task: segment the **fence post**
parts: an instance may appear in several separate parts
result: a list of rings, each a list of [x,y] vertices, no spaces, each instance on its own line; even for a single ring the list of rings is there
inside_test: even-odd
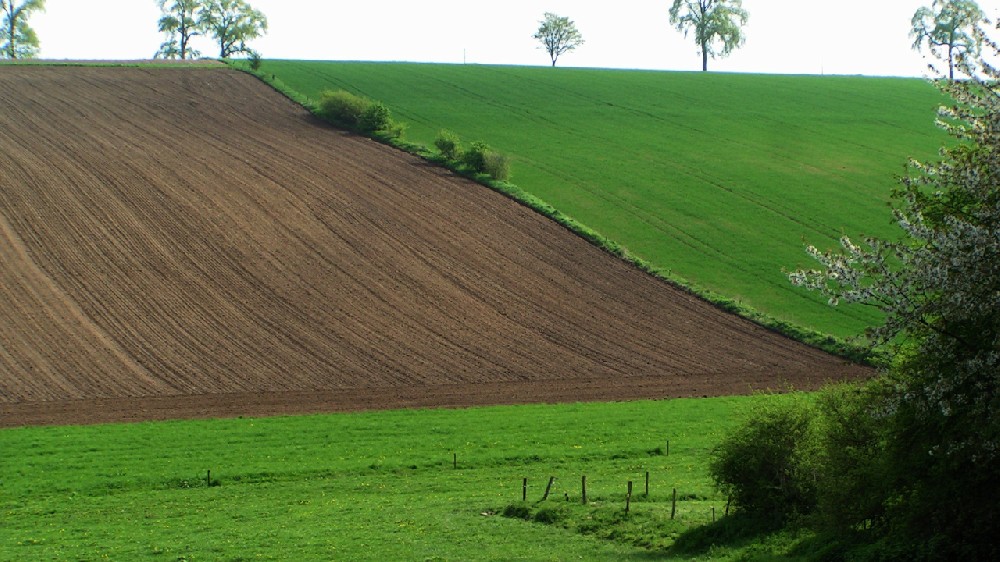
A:
[[[648,498],[649,496],[649,485],[650,475],[649,471],[645,471],[645,497]]]
[[[550,478],[545,490],[542,500],[545,501],[548,497],[553,483],[555,479],[555,477],[554,476],[550,476]]]
[[[671,511],[671,515],[670,517],[672,521],[675,518],[676,510],[677,491],[676,488],[673,488],[673,495]]]
[[[527,491],[527,484],[528,480],[525,476],[525,478],[523,478],[522,487],[522,501],[526,501]]]
[[[630,479],[627,483],[627,493],[626,500],[625,513],[628,514],[630,510],[630,502],[632,493],[633,483]]]
[[[586,475],[582,475],[582,504],[585,505],[587,504],[587,496],[586,479]]]

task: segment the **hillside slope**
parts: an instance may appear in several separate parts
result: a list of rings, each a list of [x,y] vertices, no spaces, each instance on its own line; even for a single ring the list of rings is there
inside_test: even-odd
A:
[[[0,71],[0,293],[0,424],[228,415],[386,407],[721,394],[789,383],[808,389],[829,378],[864,376],[867,371],[725,314],[626,265],[501,196],[402,153],[325,127],[299,108],[247,75],[223,69],[185,69],[13,67]]]
[[[934,126],[935,111],[946,100],[930,83],[917,79],[828,76],[791,76],[465,65],[297,61],[265,61],[262,71],[314,100],[326,89],[346,89],[385,102],[409,127],[406,137],[429,147],[442,127],[457,132],[465,141],[484,140],[513,157],[513,183],[625,247],[634,255],[700,288],[731,298],[780,320],[842,337],[854,336],[882,320],[874,308],[857,305],[830,307],[821,295],[793,287],[783,271],[816,266],[803,250],[807,242],[823,249],[837,247],[840,235],[900,236],[886,205],[908,158],[934,159],[946,136]]]

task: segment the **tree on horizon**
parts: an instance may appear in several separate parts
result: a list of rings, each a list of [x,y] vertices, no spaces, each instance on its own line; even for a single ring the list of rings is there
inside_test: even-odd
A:
[[[742,8],[742,0],[674,0],[669,12],[671,24],[686,35],[693,30],[702,59],[702,71],[708,71],[708,58],[724,57],[743,44],[745,40],[742,28],[748,21],[748,12]]]
[[[560,17],[555,14],[547,12],[540,23],[540,27],[533,37],[540,42],[551,58],[551,63],[554,68],[559,56],[573,50],[584,43],[584,39],[576,27],[575,23],[567,17]]]
[[[34,11],[45,11],[45,0],[24,0],[20,5],[16,5],[14,0],[0,0],[0,12],[3,16],[2,25],[0,29],[0,58],[18,59],[35,57],[39,50],[39,41],[35,32],[27,23],[27,19]]]

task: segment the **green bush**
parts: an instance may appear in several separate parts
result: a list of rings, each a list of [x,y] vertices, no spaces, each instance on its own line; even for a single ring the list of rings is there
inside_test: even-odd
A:
[[[821,485],[818,492],[818,513],[826,528],[841,534],[871,528],[884,522],[886,505],[886,492],[889,488],[885,442],[887,424],[875,413],[875,404],[882,403],[878,382],[864,386],[845,384],[827,389],[820,395],[819,410],[822,422],[820,433],[821,460],[820,477]]]
[[[713,450],[709,471],[719,489],[730,497],[736,509],[756,518],[780,522],[795,514],[805,514],[812,511],[817,501],[817,476],[816,459],[818,455],[813,408],[805,404],[780,402],[766,405],[755,411],[745,423],[728,436]]]
[[[485,154],[484,161],[484,167],[483,171],[491,176],[495,180],[505,181],[509,179],[510,167],[509,157],[499,152],[492,151]]]
[[[532,516],[530,508],[522,504],[510,504],[504,508],[502,514],[504,517],[517,519],[530,520]]]
[[[262,63],[261,57],[259,53],[251,50],[247,57],[248,64],[251,71],[255,72],[259,71]]]
[[[471,146],[464,154],[462,160],[465,165],[472,171],[478,173],[485,173],[485,167],[486,155],[493,151],[486,143],[479,141],[475,141]]]
[[[399,139],[403,137],[408,127],[408,123],[391,120],[387,127],[381,132],[385,135],[394,139]]]
[[[393,124],[389,109],[381,102],[376,101],[370,103],[359,118],[358,126],[362,132],[371,133],[382,131],[388,131]]]
[[[446,130],[441,130],[435,140],[434,143],[437,148],[446,159],[450,161],[457,162],[461,160],[463,156],[463,151],[461,147],[461,142],[458,136],[453,132]]]
[[[496,180],[507,180],[509,177],[510,167],[509,158],[505,155],[495,151],[486,143],[477,141],[466,151],[462,157],[462,163],[470,170],[476,173],[484,173],[489,175]]]
[[[352,129],[358,129],[361,125],[363,117],[373,104],[370,100],[343,90],[329,91],[322,92],[319,105],[322,115],[333,122]]]

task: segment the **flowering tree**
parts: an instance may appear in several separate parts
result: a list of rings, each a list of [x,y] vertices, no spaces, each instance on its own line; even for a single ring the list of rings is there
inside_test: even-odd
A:
[[[792,283],[825,293],[833,305],[841,300],[879,307],[887,316],[884,325],[870,331],[872,343],[886,345],[894,355],[894,365],[886,374],[883,397],[873,406],[887,427],[885,450],[891,469],[884,504],[895,505],[900,516],[896,526],[918,545],[922,540],[942,558],[995,559],[1000,553],[992,538],[1000,533],[1000,520],[993,510],[985,514],[972,506],[997,504],[1000,499],[1000,299],[1000,71],[985,62],[960,56],[955,64],[972,79],[960,82],[940,81],[955,103],[941,109],[938,123],[956,139],[935,163],[913,162],[895,197],[900,204],[893,214],[904,235],[897,242],[870,238],[859,243],[843,237],[840,251],[822,252],[811,246],[806,250],[822,267],[790,274]],[[977,28],[976,39],[996,48]]]

